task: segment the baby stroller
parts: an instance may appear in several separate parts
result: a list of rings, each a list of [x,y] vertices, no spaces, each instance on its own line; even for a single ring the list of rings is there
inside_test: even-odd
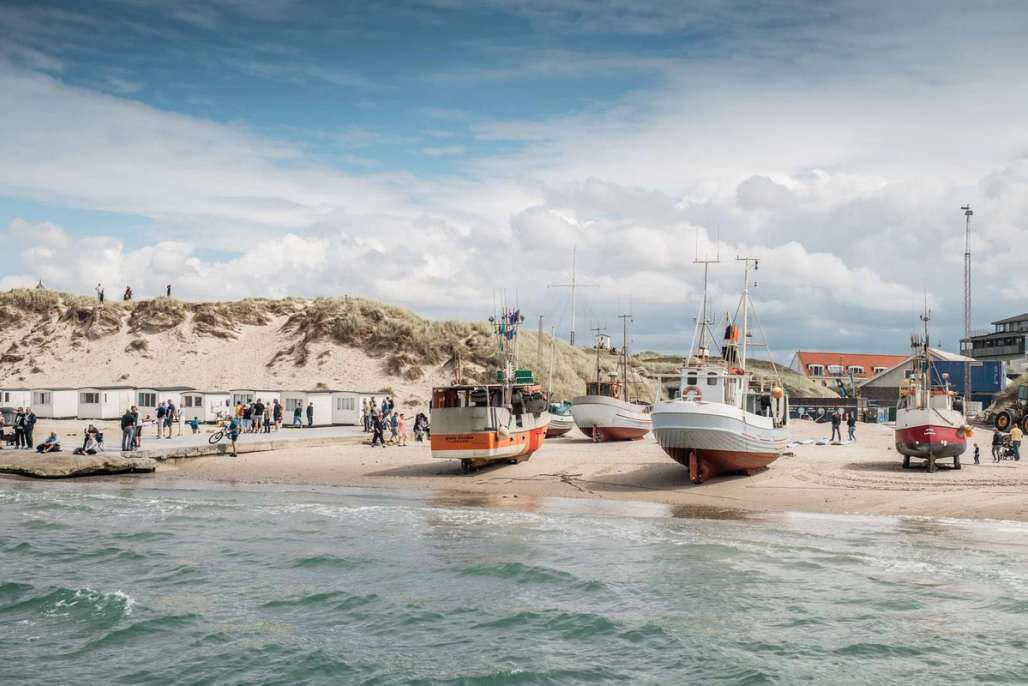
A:
[[[997,461],[1008,460],[1015,460],[1016,458],[1011,439],[1009,434],[1002,434],[999,445],[1000,448],[998,452]]]
[[[418,413],[416,416],[414,426],[414,434],[416,442],[423,442],[426,437],[430,438],[430,430],[427,416],[422,413]]]

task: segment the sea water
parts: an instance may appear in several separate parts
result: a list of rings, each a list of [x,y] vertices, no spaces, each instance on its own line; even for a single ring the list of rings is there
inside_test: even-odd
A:
[[[1028,681],[1028,530],[1013,523],[801,515],[707,518],[710,513],[523,498],[486,503],[422,494],[345,490],[250,490],[205,486],[197,489],[98,483],[0,482],[0,684],[634,684],[883,683],[1023,683]]]

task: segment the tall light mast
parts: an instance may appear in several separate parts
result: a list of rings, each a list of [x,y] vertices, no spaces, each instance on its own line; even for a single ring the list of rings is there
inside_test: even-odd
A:
[[[577,282],[576,271],[576,256],[577,246],[574,246],[572,253],[572,267],[570,283],[560,284],[551,284],[546,287],[551,288],[569,288],[571,299],[571,318],[569,344],[574,346],[575,342],[576,322],[576,289],[583,288],[598,287],[594,284],[581,284]]]
[[[964,265],[964,334],[965,346],[970,348],[971,328],[971,251],[970,242],[971,238],[970,227],[970,218],[974,214],[969,203],[960,208],[965,214],[965,242]],[[964,366],[963,395],[963,406],[966,417],[971,397],[971,364],[965,361]],[[970,356],[970,349],[962,351],[966,356]]]

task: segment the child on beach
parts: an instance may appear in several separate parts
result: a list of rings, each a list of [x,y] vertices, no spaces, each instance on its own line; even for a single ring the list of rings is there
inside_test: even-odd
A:
[[[389,415],[388,421],[390,429],[390,437],[389,442],[396,444],[398,435],[398,415],[394,412]]]
[[[407,446],[407,436],[408,436],[406,419],[404,414],[401,412],[396,424],[399,437],[399,446]]]
[[[189,424],[191,428],[194,435],[198,433],[199,427],[198,417],[194,416],[190,421]]]

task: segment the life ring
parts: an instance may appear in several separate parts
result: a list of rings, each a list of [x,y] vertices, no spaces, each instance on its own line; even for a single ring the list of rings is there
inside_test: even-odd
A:
[[[682,400],[693,400],[697,401],[702,400],[702,393],[701,389],[697,386],[687,386],[684,390],[682,394]],[[690,398],[691,393],[694,397]]]

